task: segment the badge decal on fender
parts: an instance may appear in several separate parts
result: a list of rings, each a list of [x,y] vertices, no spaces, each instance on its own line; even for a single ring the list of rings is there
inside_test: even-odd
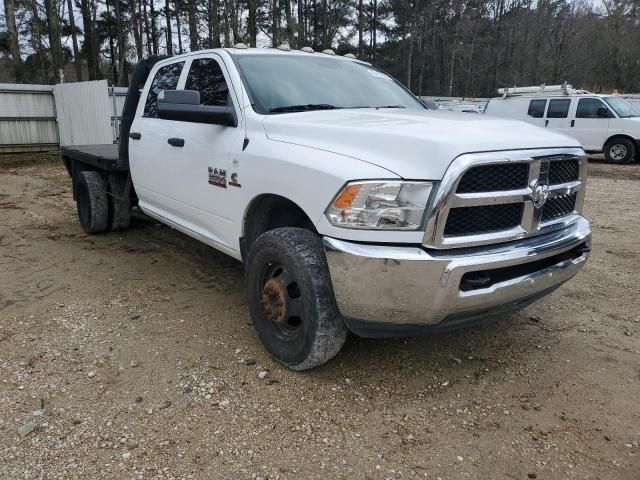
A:
[[[216,186],[223,188],[227,188],[227,183],[226,170],[216,168],[208,167],[208,184]]]
[[[232,173],[229,181],[229,185],[232,186],[236,187],[241,188],[241,185],[238,180],[238,174],[236,173]]]

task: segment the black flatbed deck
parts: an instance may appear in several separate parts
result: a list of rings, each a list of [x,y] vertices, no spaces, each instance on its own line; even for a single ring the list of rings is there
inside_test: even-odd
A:
[[[65,146],[61,147],[61,154],[64,160],[73,160],[88,164],[100,169],[108,171],[129,171],[128,159],[120,158],[118,151],[118,144],[99,144],[97,145],[83,145]]]

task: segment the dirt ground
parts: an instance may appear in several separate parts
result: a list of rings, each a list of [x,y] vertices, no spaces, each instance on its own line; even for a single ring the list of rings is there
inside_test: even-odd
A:
[[[640,166],[591,165],[585,211],[594,226],[594,250],[586,270],[555,293],[524,310],[489,326],[427,337],[381,340],[351,339],[336,360],[313,371],[298,373],[283,368],[267,355],[252,332],[244,299],[241,264],[154,221],[138,217],[129,231],[88,237],[79,227],[66,173],[59,164],[0,169],[0,479],[209,479],[393,479],[397,478],[460,479],[640,479]]]

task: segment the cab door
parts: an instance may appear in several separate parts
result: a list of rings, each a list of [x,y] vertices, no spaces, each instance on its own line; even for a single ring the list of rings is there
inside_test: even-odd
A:
[[[545,118],[545,124],[546,128],[571,136],[571,122],[569,118],[569,113],[571,106],[572,98],[553,98],[549,100]]]
[[[230,206],[240,193],[241,186],[240,167],[232,164],[231,155],[232,151],[241,152],[244,138],[244,126],[239,98],[234,89],[228,72],[220,55],[210,53],[192,56],[185,68],[186,72],[183,89],[199,91],[201,105],[216,106],[233,106],[238,118],[237,127],[193,122],[176,122],[176,129],[171,135],[180,138],[182,146],[174,147],[175,161],[181,171],[174,181],[179,181],[179,186],[174,191],[174,199],[182,211],[191,231],[205,238],[218,247],[234,248],[237,243],[237,218],[233,218]]]
[[[130,170],[141,208],[173,221],[184,214],[175,200],[181,189],[182,164],[176,157],[176,150],[168,142],[172,137],[177,137],[181,127],[181,122],[157,118],[157,98],[166,90],[176,90],[180,84],[186,62],[183,60],[170,63],[162,62],[151,72],[152,79],[143,90],[135,117],[130,130],[129,141]]]
[[[575,118],[571,123],[572,136],[580,142],[585,150],[601,150],[607,135],[611,118],[614,116],[607,106],[598,98],[580,98],[577,103]]]

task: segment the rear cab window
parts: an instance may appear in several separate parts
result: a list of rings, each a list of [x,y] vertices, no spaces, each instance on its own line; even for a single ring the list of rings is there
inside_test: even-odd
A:
[[[567,118],[571,102],[571,99],[550,99],[546,117],[548,118]]]
[[[157,118],[157,98],[159,93],[164,90],[176,90],[184,64],[184,61],[176,63],[163,66],[157,71],[150,86],[146,100],[143,115],[145,117]]]
[[[547,102],[547,99],[536,99],[530,101],[528,111],[528,116],[535,118],[543,118]]]

